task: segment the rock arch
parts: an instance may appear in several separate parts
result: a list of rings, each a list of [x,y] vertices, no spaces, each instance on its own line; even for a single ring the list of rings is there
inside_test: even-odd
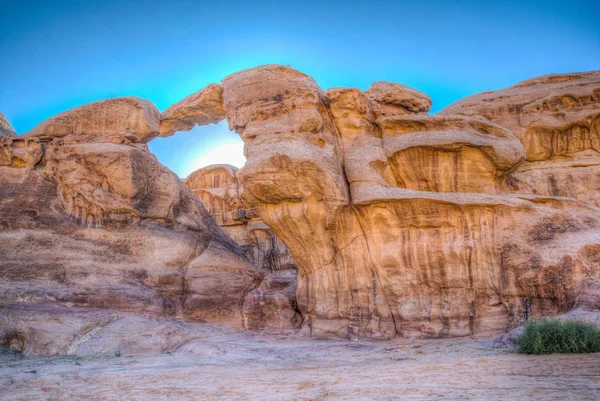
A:
[[[41,263],[35,271],[59,285],[65,301],[184,317],[251,328],[267,328],[264,322],[282,323],[281,316],[315,336],[367,337],[372,338],[461,336],[506,330],[521,322],[521,299],[531,298],[537,315],[559,313],[576,306],[593,305],[600,300],[600,240],[598,135],[600,72],[541,77],[507,89],[463,99],[435,116],[426,115],[432,102],[425,94],[395,83],[375,83],[367,92],[345,87],[322,91],[312,78],[286,66],[268,65],[238,72],[182,100],[161,113],[149,102],[135,98],[112,99],[85,105],[51,118],[22,137],[1,135],[0,173],[3,184],[2,228],[8,233],[34,228],[30,255],[41,255],[48,250],[43,238],[59,238],[72,248],[67,257]],[[244,141],[247,164],[233,175],[242,209],[256,209],[262,220],[289,248],[298,266],[297,308],[303,313],[300,319],[281,283],[252,266],[242,250],[209,216],[210,212],[176,176],[153,159],[145,144],[154,138],[225,119]],[[23,255],[11,251],[22,244],[16,235],[8,235],[0,245],[6,271],[17,281],[34,273],[23,269]],[[78,285],[77,274],[96,277],[104,290],[78,299],[71,290]],[[81,240],[95,250],[100,239],[109,251],[76,253]],[[158,253],[156,244],[169,244],[166,256]],[[31,277],[32,288],[42,289],[41,281]],[[118,264],[105,253],[121,255]],[[220,185],[212,185],[214,199]],[[269,302],[275,315],[267,316]],[[217,283],[208,291],[203,284]],[[107,231],[92,231],[100,225]]]
[[[511,328],[520,321],[520,299],[533,298],[538,314],[556,313],[598,297],[597,290],[590,290],[598,278],[597,256],[599,215],[596,208],[598,151],[594,146],[599,110],[597,95],[600,73],[566,75],[561,80],[541,78],[506,90],[517,100],[507,99],[502,91],[458,102],[435,117],[426,114],[432,102],[426,95],[401,85],[377,82],[367,91],[345,88],[322,91],[311,78],[286,66],[268,65],[241,71],[222,81],[223,110],[217,112],[244,139],[248,163],[236,174],[244,200],[258,210],[262,218],[291,250],[299,265],[298,304],[305,317],[305,326],[313,335],[388,338],[398,335],[435,337],[468,335]],[[591,185],[567,184],[576,167],[553,179],[561,189],[548,192],[526,165],[539,151],[506,114],[531,113],[519,104],[520,100],[553,106],[533,108],[539,125],[555,126],[555,110],[567,115],[564,126],[586,126],[588,130],[570,128],[570,146],[576,154],[571,164],[584,157],[589,165],[580,177]],[[589,204],[552,195],[565,194]],[[553,101],[556,96],[579,101]],[[195,104],[203,122],[207,115]],[[543,97],[559,92],[546,102]]]

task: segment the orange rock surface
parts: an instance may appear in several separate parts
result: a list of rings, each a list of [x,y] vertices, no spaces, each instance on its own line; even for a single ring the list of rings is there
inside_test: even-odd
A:
[[[523,299],[533,300],[533,316],[558,314],[574,308],[594,307],[600,300],[600,72],[546,76],[461,100],[436,115],[426,115],[432,102],[427,95],[399,84],[378,82],[365,92],[347,87],[322,91],[313,79],[286,66],[268,65],[238,72],[182,100],[161,114],[149,102],[135,98],[112,99],[83,106],[52,118],[18,138],[4,118],[0,119],[0,228],[1,302],[0,334],[45,350],[31,323],[37,306],[47,312],[47,302],[82,311],[95,308],[212,323],[236,329],[300,329],[309,335],[353,338],[444,337],[503,332],[523,322]],[[153,138],[225,119],[245,142],[246,165],[240,170],[219,164],[194,173],[184,182],[157,161],[144,144]],[[71,333],[57,352],[77,348]],[[77,336],[85,339],[83,323]]]

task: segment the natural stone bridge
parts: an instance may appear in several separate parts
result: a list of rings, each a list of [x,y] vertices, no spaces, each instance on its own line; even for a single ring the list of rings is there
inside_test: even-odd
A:
[[[378,82],[365,92],[350,88],[320,89],[313,79],[288,67],[269,65],[238,72],[189,96],[161,113],[148,101],[135,98],[111,99],[83,106],[51,118],[21,137],[11,137],[8,122],[2,128],[0,162],[2,286],[5,305],[13,305],[17,298],[29,297],[37,302],[50,294],[56,302],[213,322],[243,328],[301,328],[312,335],[377,338],[462,336],[509,329],[521,322],[521,299],[532,298],[536,315],[556,314],[577,306],[594,305],[600,297],[600,72],[543,76],[503,90],[483,93],[461,100],[436,115],[427,115],[432,102],[427,95],[402,85]],[[198,173],[188,184],[213,213],[235,220],[235,209],[253,209],[284,244],[271,243],[298,268],[296,301],[291,280],[275,281],[271,273],[252,264],[265,256],[249,257],[216,223],[198,197],[149,153],[146,143],[154,138],[224,120],[245,142],[246,165],[238,172],[224,167]]]

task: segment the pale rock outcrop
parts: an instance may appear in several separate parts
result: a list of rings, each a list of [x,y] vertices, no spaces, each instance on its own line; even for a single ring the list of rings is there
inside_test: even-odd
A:
[[[223,108],[223,90],[221,86],[217,84],[212,84],[187,97],[171,106],[161,113],[160,132],[160,137],[168,137],[179,131],[189,131],[197,125],[205,125],[217,123],[225,118],[225,114]]]
[[[427,98],[392,85],[376,85],[387,90],[385,96],[342,88],[322,92],[312,79],[287,67],[263,66],[233,74],[223,80],[225,109],[230,127],[244,139],[247,163],[236,175],[241,185],[241,199],[257,209],[263,221],[284,241],[296,259],[299,270],[297,298],[304,320],[303,327],[315,336],[331,335],[353,337],[389,338],[396,335],[436,337],[469,335],[508,329],[522,321],[521,300],[533,298],[535,315],[563,312],[578,303],[594,302],[600,295],[593,288],[600,275],[596,262],[600,248],[600,216],[597,210],[568,199],[530,194],[514,195],[516,183],[512,175],[524,160],[526,149],[510,131],[482,118],[420,115],[430,107]]]
[[[202,202],[218,224],[223,227],[233,226],[246,223],[251,216],[247,216],[248,210],[244,209],[241,199],[238,192],[238,184],[235,175],[238,169],[236,167],[228,165],[213,165],[196,170],[187,177],[184,182]]]
[[[49,296],[79,306],[99,307],[164,316],[192,316],[195,320],[217,322],[243,329],[242,308],[245,294],[260,284],[263,273],[251,265],[238,245],[216,225],[202,204],[172,172],[158,163],[152,155],[130,146],[109,143],[68,145],[53,143],[46,145],[43,166],[30,169],[6,167],[0,169],[2,222],[0,228],[3,280],[0,284],[6,288],[4,301],[24,297],[43,299]],[[218,301],[194,302],[196,294],[214,294]]]
[[[70,307],[51,300],[46,300],[35,303],[22,302],[4,306],[0,315],[0,330],[3,334],[3,346],[30,356],[42,356],[65,355],[84,357],[91,355],[109,357],[155,354],[175,351],[179,347],[191,341],[211,335],[229,333],[229,330],[205,324],[118,311],[109,309],[97,309],[81,307]]]
[[[34,137],[44,140],[52,140],[59,137],[66,143],[88,143],[105,142],[129,144],[145,144],[159,135],[160,121],[160,111],[149,101],[135,97],[122,97],[90,103],[64,112],[44,121],[23,136],[30,138]]]
[[[543,195],[571,197],[595,206],[600,206],[600,71],[581,73],[549,75],[528,80],[506,89],[481,93],[460,100],[441,111],[439,115],[450,115],[481,116],[512,131],[523,144],[526,150],[526,160],[512,176],[519,191]]]
[[[7,166],[32,168],[41,161],[42,154],[42,150],[38,139],[34,138],[23,141],[17,140],[17,134],[4,116],[0,112],[0,166]]]
[[[431,107],[432,103],[429,96],[421,92],[407,86],[395,83],[379,81],[372,84],[371,86],[364,94],[370,102],[375,117],[403,115],[414,114],[426,114]]]
[[[0,136],[9,136],[13,137],[17,135],[14,129],[3,114],[0,111]]]
[[[222,226],[224,231],[241,246],[252,263],[266,274],[261,286],[249,293],[244,304],[245,327],[249,329],[274,330],[297,328],[302,320],[297,310],[296,295],[296,283],[297,269],[294,259],[289,250],[271,229],[261,221],[256,209],[247,209],[239,195],[239,186],[236,176],[237,168],[229,165],[213,165],[196,170],[185,180],[185,184],[200,198],[217,223]]]

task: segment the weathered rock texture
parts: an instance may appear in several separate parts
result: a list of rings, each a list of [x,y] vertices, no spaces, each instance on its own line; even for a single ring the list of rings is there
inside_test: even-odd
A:
[[[160,137],[169,137],[178,131],[189,131],[197,125],[205,125],[213,123],[217,123],[225,118],[223,107],[223,90],[221,86],[217,84],[213,84],[204,88],[198,92],[187,97],[167,109],[161,114],[160,129]]]
[[[0,136],[16,136],[16,132],[12,126],[7,120],[4,115],[0,112]]]
[[[159,135],[160,121],[160,111],[149,101],[134,97],[122,97],[95,102],[66,111],[43,122],[23,136],[29,138],[50,139],[61,138],[64,143],[90,143],[103,142],[129,144],[146,143]]]
[[[481,117],[425,115],[431,103],[426,96],[403,86],[379,83],[363,94],[357,89],[333,89],[323,93],[310,77],[283,66],[262,66],[234,74],[223,80],[225,111],[230,128],[239,133],[246,145],[247,164],[237,174],[244,200],[257,209],[261,217],[288,246],[299,265],[298,302],[307,328],[314,335],[385,338],[397,335],[439,337],[505,330],[519,323],[523,298],[533,298],[535,314],[556,313],[598,299],[600,232],[598,209],[566,198],[531,194],[516,194],[514,174],[527,156],[527,148],[512,131]]]
[[[519,191],[552,196],[571,197],[595,206],[600,206],[600,70],[595,72],[546,76],[528,80],[506,89],[488,92],[468,97],[449,106],[439,114],[444,115],[458,114],[468,116],[481,116],[511,130],[524,145],[526,150],[526,160],[512,175],[513,183]]]
[[[123,312],[108,308],[92,308],[67,306],[50,300],[41,300],[37,302],[20,302],[2,306],[0,317],[0,328],[4,345],[16,351],[29,355],[39,355],[50,356],[54,355],[95,356],[128,356],[171,352],[187,342],[210,335],[225,333],[229,330],[211,325],[142,314]]]
[[[296,264],[290,252],[277,236],[262,222],[256,209],[247,208],[239,193],[240,188],[236,176],[237,168],[230,165],[212,165],[193,172],[184,182],[201,201],[215,220],[231,238],[239,244],[254,265],[268,271],[276,271],[292,269],[296,269]]]
[[[0,301],[0,336],[21,334],[30,344],[39,330],[52,330],[45,325],[35,328],[35,319],[24,320],[14,317],[25,303],[30,316],[39,304],[42,316],[48,302],[74,308],[96,308],[213,323],[237,329],[244,329],[244,304],[247,294],[261,284],[264,273],[251,264],[240,247],[217,225],[203,205],[175,174],[162,165],[144,148],[120,143],[119,132],[126,138],[144,138],[147,127],[145,120],[133,120],[131,104],[144,104],[146,109],[138,109],[140,119],[144,110],[153,110],[147,102],[126,100],[123,110],[111,107],[93,115],[88,114],[97,104],[67,112],[65,126],[59,125],[60,117],[42,125],[50,133],[60,133],[61,139],[47,136],[3,137],[0,164]],[[79,311],[79,320],[94,319],[95,313]],[[71,348],[72,344],[59,347],[57,353]],[[132,325],[132,334],[144,328]]]
[[[370,105],[375,117],[414,114],[426,114],[431,107],[431,99],[425,94],[409,87],[395,83],[383,82],[374,82],[371,86],[364,94],[366,98],[370,101]]]
[[[19,304],[48,300],[69,306],[82,306],[193,319],[255,329],[301,327],[312,335],[375,338],[460,336],[509,330],[523,321],[523,299],[533,300],[533,316],[553,314],[600,303],[599,118],[600,72],[541,77],[501,91],[482,94],[461,101],[435,116],[426,115],[432,102],[426,95],[401,85],[379,82],[366,91],[342,87],[322,92],[313,79],[288,67],[269,65],[238,72],[169,108],[161,117],[149,103],[131,97],[95,103],[62,114],[40,125],[24,138],[2,137],[0,159],[0,239],[2,302],[15,314]],[[194,173],[185,184],[149,154],[144,143],[154,137],[221,120],[223,116],[244,141],[247,163],[240,171],[221,165]],[[293,282],[287,248],[298,266],[297,307],[290,303]]]
[[[197,170],[186,179],[185,183],[203,203],[207,209],[226,233],[240,245],[253,264],[264,271],[267,276],[260,287],[248,294],[244,307],[246,327],[250,329],[280,329],[297,328],[301,322],[301,316],[297,311],[296,292],[297,266],[289,250],[271,229],[261,221],[256,209],[246,209],[239,193],[239,186],[236,176],[237,168],[229,165],[214,165]]]

